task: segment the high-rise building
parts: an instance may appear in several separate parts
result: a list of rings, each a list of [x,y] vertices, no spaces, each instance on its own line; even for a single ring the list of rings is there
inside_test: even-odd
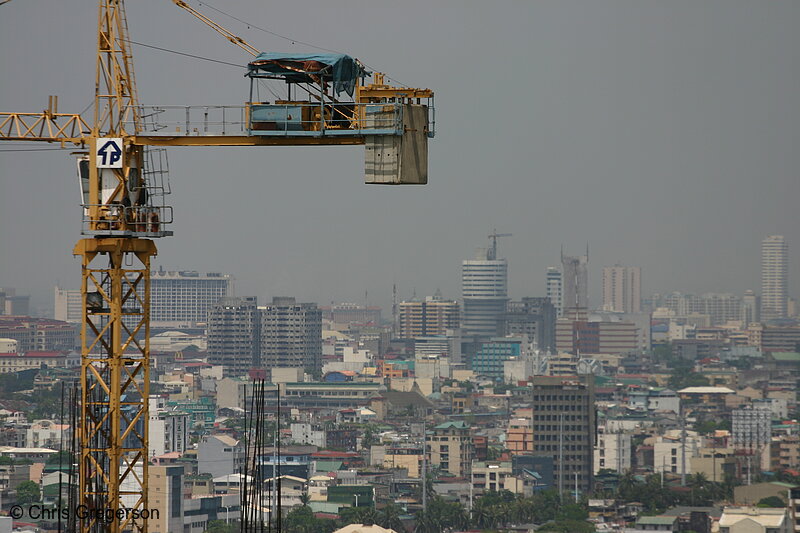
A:
[[[561,259],[562,267],[561,271],[562,275],[562,316],[569,309],[573,308],[588,309],[588,247],[585,255],[577,257],[565,256],[562,251]]]
[[[523,339],[519,337],[496,337],[482,344],[472,359],[471,368],[476,375],[484,376],[498,380],[502,380],[504,376],[504,362],[510,359],[519,358],[523,352]]]
[[[627,267],[616,265],[603,268],[603,310],[621,313],[641,313],[641,267]]]
[[[788,289],[788,245],[783,236],[773,235],[766,238],[762,241],[761,256],[761,276],[762,280],[761,299],[761,319],[765,321],[787,317]]]
[[[557,351],[570,353],[576,355],[607,354],[626,354],[636,352],[641,346],[637,325],[633,322],[611,321],[588,321],[581,319],[562,318],[556,321],[555,343]]]
[[[576,485],[581,492],[586,493],[592,490],[593,461],[596,429],[595,412],[595,388],[593,375],[581,375],[577,376],[534,376],[532,387],[532,399],[534,455],[552,457],[554,464],[554,478],[557,488],[563,491],[572,490]]]
[[[232,294],[232,278],[228,275],[217,273],[210,273],[203,275],[195,271],[154,271],[151,275],[151,328],[195,328],[207,323],[209,310],[222,298]]]
[[[399,333],[398,338],[409,338],[445,335],[448,330],[453,330],[459,328],[459,305],[457,301],[443,300],[440,294],[427,297],[421,301],[404,301],[399,304]]]
[[[563,315],[562,301],[563,297],[563,279],[561,271],[556,267],[548,267],[547,272],[547,296],[554,307],[556,312],[556,317],[559,318]]]
[[[261,365],[265,368],[281,367],[302,368],[311,375],[320,376],[322,363],[322,314],[316,303],[297,303],[293,297],[274,297],[270,305],[259,307],[261,329],[260,334],[260,348]]]
[[[508,299],[508,264],[506,258],[498,259],[488,249],[478,249],[474,259],[462,261],[462,295],[464,304],[461,325],[464,336],[481,336],[490,337],[498,335],[501,317],[505,312]]]
[[[82,319],[82,296],[80,290],[71,290],[63,289],[59,287],[55,287],[54,294],[54,319],[71,323],[81,323]]]
[[[508,303],[507,310],[503,318],[504,334],[514,336],[526,335],[528,339],[537,348],[544,351],[555,351],[555,333],[556,313],[555,308],[549,298],[533,297],[527,297],[519,301],[512,301]]]
[[[246,297],[242,298],[224,297],[211,307],[209,314],[207,333],[209,363],[223,365],[225,375],[232,377],[244,376],[250,369],[261,367],[260,348],[260,324],[256,297]]]
[[[367,306],[354,303],[344,303],[334,304],[330,306],[320,307],[323,319],[328,320],[336,324],[365,324],[381,325],[381,308],[374,306]]]

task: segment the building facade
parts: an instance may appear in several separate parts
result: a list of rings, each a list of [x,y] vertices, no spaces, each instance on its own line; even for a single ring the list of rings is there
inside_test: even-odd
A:
[[[256,297],[245,297],[241,298],[225,297],[211,307],[208,317],[207,336],[209,363],[224,366],[224,374],[229,377],[237,377],[245,375],[250,369],[260,367],[261,363],[260,352],[260,323]]]
[[[784,237],[779,235],[767,236],[762,242],[761,253],[761,319],[765,321],[787,317],[788,293],[788,245]]]
[[[448,422],[435,426],[431,434],[427,436],[427,449],[430,459],[431,465],[443,472],[447,472],[457,477],[469,477],[473,453],[471,428],[462,421]]]
[[[563,299],[563,279],[561,271],[556,267],[548,267],[546,278],[547,296],[555,309],[557,319],[561,317],[563,313],[562,303]]]
[[[554,483],[562,491],[577,485],[580,491],[585,492],[591,491],[594,468],[594,453],[596,426],[594,376],[588,375],[559,377],[537,376],[533,378],[532,391],[534,455],[554,457]]]
[[[464,336],[485,336],[489,337],[497,335],[500,320],[505,312],[508,299],[508,264],[506,259],[489,258],[489,252],[485,249],[478,249],[474,259],[462,261],[462,287],[463,311],[461,323],[462,331]]]
[[[641,313],[641,267],[627,267],[616,265],[603,268],[603,310],[621,313]]]
[[[536,348],[543,351],[555,351],[555,334],[556,310],[549,298],[534,298],[528,297],[518,301],[512,301],[508,303],[507,310],[503,318],[503,334],[513,336],[527,336],[528,340],[533,343]]]
[[[293,297],[274,297],[270,305],[259,307],[260,323],[260,348],[261,365],[265,368],[279,367],[302,368],[308,373],[318,377],[321,373],[322,361],[322,314],[316,303],[297,303]]]
[[[81,323],[82,319],[82,296],[80,290],[71,290],[63,289],[59,287],[55,287],[54,292],[54,318],[57,320],[72,323]]]
[[[219,300],[232,294],[232,279],[229,275],[218,273],[201,274],[195,271],[153,271],[151,275],[151,328],[194,328],[206,324],[209,311]]]
[[[399,304],[399,325],[398,338],[412,338],[428,336],[437,336],[446,335],[447,331],[457,329],[459,325],[460,306],[457,301],[443,300],[440,295],[428,297],[421,301],[404,301]]]

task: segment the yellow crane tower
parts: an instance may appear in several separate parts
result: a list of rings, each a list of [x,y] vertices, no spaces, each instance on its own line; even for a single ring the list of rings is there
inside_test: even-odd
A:
[[[78,114],[58,113],[57,98],[52,96],[47,110],[40,113],[0,112],[0,141],[43,141],[79,146],[78,169],[83,195],[82,237],[73,250],[82,260],[82,348],[80,421],[79,496],[76,529],[82,532],[148,531],[148,421],[151,258],[158,252],[153,239],[172,235],[166,228],[173,218],[170,207],[162,203],[165,192],[158,179],[159,168],[149,146],[365,145],[365,179],[367,183],[397,184],[427,184],[427,139],[433,136],[433,91],[386,86],[383,75],[375,72],[372,85],[362,85],[369,74],[361,63],[344,54],[287,54],[263,53],[179,0],[172,0],[255,57],[248,65],[251,98],[242,106],[158,107],[144,108],[138,100],[123,0],[99,0],[94,113],[91,125]],[[287,97],[270,102],[258,100],[258,85],[266,79],[285,82]]]

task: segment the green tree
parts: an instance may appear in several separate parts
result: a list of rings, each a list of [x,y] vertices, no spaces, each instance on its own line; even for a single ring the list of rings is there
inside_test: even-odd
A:
[[[536,531],[542,532],[569,533],[591,533],[596,531],[595,525],[584,521],[564,520],[562,521],[557,521],[548,523]]]
[[[757,507],[780,508],[784,508],[788,505],[778,496],[770,496],[761,499],[757,504]]]
[[[38,484],[32,481],[24,481],[17,488],[17,503],[24,506],[32,504],[40,501],[41,495],[40,489]]]

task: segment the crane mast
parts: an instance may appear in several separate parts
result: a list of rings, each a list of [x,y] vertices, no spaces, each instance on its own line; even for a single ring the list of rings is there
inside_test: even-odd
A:
[[[261,80],[280,79],[305,90],[314,100],[265,102],[249,101],[239,108],[241,119],[231,131],[223,108],[220,130],[208,129],[208,105],[201,125],[190,124],[190,107],[181,106],[186,120],[167,129],[153,120],[169,106],[159,106],[144,116],[137,95],[124,0],[99,0],[93,123],[89,124],[78,114],[58,113],[56,97],[42,113],[0,112],[0,141],[39,141],[79,146],[78,170],[83,196],[82,238],[72,252],[82,260],[81,292],[82,298],[79,441],[80,445],[78,507],[70,510],[70,531],[93,533],[147,532],[150,508],[148,504],[151,259],[158,253],[153,239],[173,235],[164,226],[171,222],[171,208],[157,202],[168,190],[157,180],[161,169],[152,163],[157,146],[198,146],[365,145],[366,183],[427,184],[427,139],[433,136],[433,90],[386,86],[383,74],[375,73],[372,85],[361,84],[368,74],[357,60],[345,55],[316,56],[260,54],[255,47],[179,0],[172,1],[256,58],[248,65],[251,88]],[[349,68],[348,77],[339,77],[334,68]],[[342,90],[354,98],[348,102],[336,97]]]
[[[128,30],[123,0],[101,0],[99,6],[94,111],[94,120],[88,142],[88,200],[84,207],[84,231],[89,237],[79,241],[74,250],[82,262],[81,393],[79,484],[79,504],[82,511],[78,528],[82,532],[147,531],[148,487],[148,476],[150,261],[157,251],[153,240],[137,235],[145,232],[160,236],[152,224],[158,214],[147,206],[144,197],[147,185],[142,182],[144,146],[133,145],[125,124],[138,125],[136,87],[131,54],[128,49]],[[97,161],[105,139],[117,139],[106,149],[109,160],[113,158],[112,150],[118,149],[116,168],[105,168],[111,161]]]

